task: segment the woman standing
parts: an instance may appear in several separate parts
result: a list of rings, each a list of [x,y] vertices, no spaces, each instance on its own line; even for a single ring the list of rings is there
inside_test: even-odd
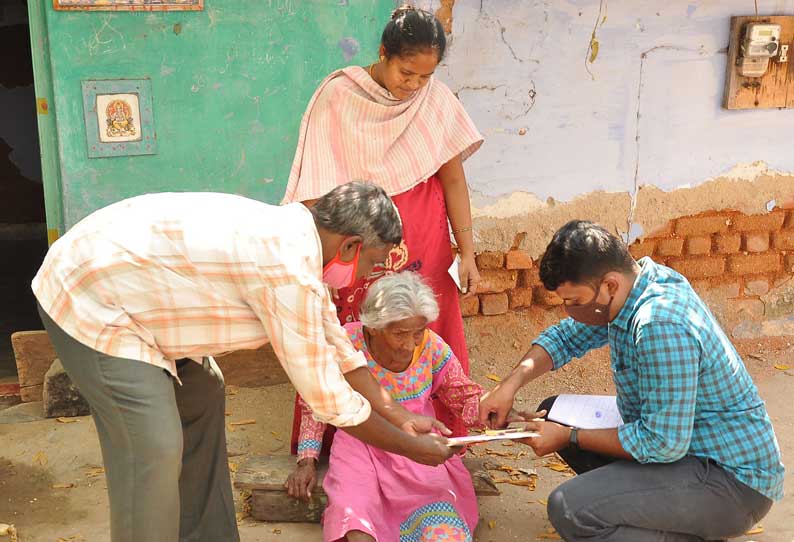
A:
[[[462,289],[472,296],[480,277],[475,264],[469,196],[462,162],[478,149],[483,139],[458,100],[445,84],[434,78],[433,74],[444,54],[446,42],[442,25],[431,13],[404,6],[395,12],[382,33],[379,61],[366,67],[351,66],[332,73],[322,82],[310,101],[301,124],[299,140],[283,203],[300,201],[309,204],[338,185],[357,179],[365,179],[380,185],[393,199],[403,220],[404,240],[391,254],[378,273],[338,291],[336,301],[340,321],[344,324],[358,320],[359,307],[369,285],[382,274],[404,270],[416,271],[426,278],[437,296],[441,317],[430,327],[447,342],[468,374],[468,358],[456,286],[447,271],[452,262],[449,232],[450,223],[461,257],[459,271]],[[437,416],[457,434],[465,433],[465,428],[454,420],[440,403],[436,403]],[[293,452],[297,441],[299,410],[296,405],[296,424],[293,431]]]

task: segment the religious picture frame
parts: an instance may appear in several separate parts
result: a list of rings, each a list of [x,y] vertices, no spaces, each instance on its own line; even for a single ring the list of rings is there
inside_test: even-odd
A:
[[[113,80],[82,80],[82,89],[88,154],[88,158],[102,158],[118,156],[150,155],[157,154],[157,140],[152,109],[151,81],[147,79],[117,79]]]

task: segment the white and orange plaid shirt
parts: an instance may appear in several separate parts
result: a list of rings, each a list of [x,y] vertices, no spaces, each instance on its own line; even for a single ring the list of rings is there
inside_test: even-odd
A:
[[[119,202],[87,216],[53,244],[31,286],[41,307],[66,333],[87,346],[111,356],[146,362],[163,368],[176,377],[175,359],[218,355],[230,351],[256,348],[269,341],[291,381],[319,420],[338,426],[358,425],[370,417],[370,404],[349,386],[342,373],[367,365],[364,355],[354,349],[339,322],[327,288],[322,282],[322,248],[312,215],[301,203],[277,207],[234,195],[211,193],[165,193],[140,196]]]

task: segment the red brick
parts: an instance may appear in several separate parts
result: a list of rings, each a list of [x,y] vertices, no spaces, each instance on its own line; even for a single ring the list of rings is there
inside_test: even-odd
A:
[[[517,287],[531,287],[539,283],[539,275],[537,267],[530,269],[519,270],[518,273],[517,283]]]
[[[673,220],[669,221],[663,226],[654,230],[645,237],[651,239],[658,238],[664,238],[668,237],[673,234],[675,224]]]
[[[769,281],[766,279],[757,279],[755,280],[750,280],[745,283],[744,291],[745,295],[754,296],[760,296],[766,294],[769,290]]]
[[[738,254],[730,256],[729,265],[729,269],[732,273],[740,275],[751,274],[758,274],[779,271],[781,264],[781,259],[779,255],[774,253],[768,253],[764,254]]]
[[[505,267],[508,269],[529,269],[533,267],[533,263],[532,259],[527,252],[519,249],[512,249],[506,253],[506,260]]]
[[[479,313],[480,303],[479,299],[476,295],[464,298],[460,298],[459,300],[462,316],[466,317],[469,316],[474,316]]]
[[[504,252],[486,251],[476,256],[476,262],[478,269],[501,269],[504,265]]]
[[[725,233],[727,234],[720,234],[715,237],[716,251],[719,254],[735,253],[739,251],[741,246],[741,236],[738,234]]]
[[[788,254],[786,256],[785,271],[788,272],[794,273],[794,254]]]
[[[629,246],[629,252],[635,259],[639,259],[643,257],[648,257],[653,256],[656,245],[656,240],[647,238],[640,241],[636,242]]]
[[[40,331],[22,331],[11,334],[11,340],[16,360],[20,390],[21,402],[42,401],[44,376],[57,356],[46,331]]]
[[[733,299],[739,297],[741,289],[739,282],[721,282],[717,284],[714,284],[713,279],[694,279],[690,281],[693,288],[698,294],[702,296],[707,293],[716,294],[719,299]]]
[[[518,272],[514,270],[496,269],[486,269],[479,272],[482,280],[478,286],[478,292],[483,293],[499,293],[516,287]]]
[[[680,218],[676,221],[675,230],[676,234],[681,236],[704,235],[723,232],[727,231],[731,221],[729,216],[723,215],[713,215],[709,216],[686,217]]]
[[[739,215],[734,218],[733,223],[733,227],[734,231],[771,231],[780,229],[783,225],[785,218],[785,213],[781,211],[774,211],[770,213],[757,215]]]
[[[725,259],[722,257],[698,257],[696,258],[677,259],[671,261],[669,265],[674,269],[686,277],[690,279],[706,278],[719,276],[723,274],[725,269]]]
[[[766,252],[769,248],[769,232],[752,232],[744,234],[744,250],[753,253],[759,253]]]
[[[787,229],[773,234],[774,247],[781,250],[794,250],[794,229]]]
[[[515,288],[507,292],[509,300],[509,308],[513,309],[531,306],[533,298],[533,292],[532,288],[527,287],[525,288]]]
[[[696,237],[691,237],[686,240],[686,252],[690,255],[705,255],[710,253],[712,244],[711,236],[694,236]]]
[[[679,238],[670,238],[668,239],[663,239],[658,241],[657,248],[657,253],[661,256],[676,256],[681,255],[683,248],[684,240]]]
[[[496,315],[506,313],[509,308],[509,301],[507,293],[501,292],[503,293],[487,294],[480,295],[480,302],[483,315]]]
[[[539,286],[534,288],[534,301],[540,305],[551,306],[558,306],[563,304],[563,300],[554,292],[548,291],[544,286]]]

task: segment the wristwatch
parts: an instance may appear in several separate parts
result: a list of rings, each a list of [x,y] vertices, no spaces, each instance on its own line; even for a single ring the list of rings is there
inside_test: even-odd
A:
[[[578,432],[579,428],[573,427],[571,429],[569,440],[569,447],[578,448],[579,448],[578,439]]]

